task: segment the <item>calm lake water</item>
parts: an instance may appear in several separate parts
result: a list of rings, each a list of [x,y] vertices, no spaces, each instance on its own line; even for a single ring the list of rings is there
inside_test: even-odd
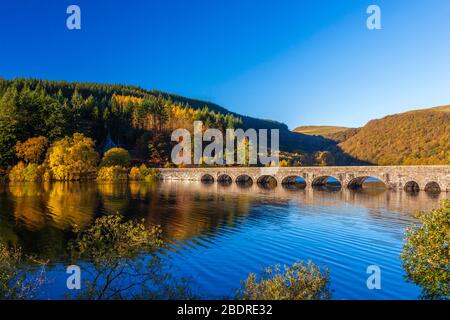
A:
[[[75,224],[81,227],[89,226],[96,217],[117,211],[128,217],[145,218],[147,223],[161,225],[166,239],[170,244],[165,257],[171,264],[173,273],[178,277],[189,277],[194,291],[203,298],[217,298],[232,297],[240,283],[251,272],[259,272],[261,267],[279,263],[290,264],[297,260],[310,260],[329,269],[333,299],[417,299],[421,289],[406,282],[399,257],[403,241],[405,227],[415,222],[414,212],[438,207],[440,198],[448,197],[446,193],[432,195],[422,192],[415,195],[400,191],[370,190],[351,191],[344,189],[336,191],[304,190],[286,190],[282,186],[270,191],[256,186],[245,188],[237,186],[206,185],[199,182],[163,182],[156,184],[105,184],[87,183],[15,184],[0,186],[0,238],[23,247],[25,252],[49,258],[54,262],[49,268],[49,279],[41,298],[63,298],[67,293],[65,267],[67,263],[64,253],[65,244],[70,237],[69,229]],[[369,265],[378,265],[381,269],[381,290],[368,290],[366,284],[367,276],[366,270]]]

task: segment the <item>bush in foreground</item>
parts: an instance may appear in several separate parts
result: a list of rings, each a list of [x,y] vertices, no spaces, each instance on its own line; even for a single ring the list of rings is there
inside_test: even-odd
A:
[[[319,267],[311,262],[306,263],[302,262],[297,262],[290,266],[285,265],[283,269],[278,265],[271,267],[265,268],[259,278],[254,273],[250,273],[247,279],[243,281],[240,289],[236,298],[246,300],[325,300],[331,298],[331,293],[329,287],[329,270],[321,271]]]
[[[0,242],[0,300],[11,300],[30,299],[34,298],[37,291],[45,281],[45,272],[44,265],[40,262],[41,271],[30,277],[27,272],[29,268],[24,268],[25,260],[31,258],[25,258],[19,248],[11,248]]]
[[[406,230],[406,241],[401,256],[408,279],[422,288],[422,298],[431,299],[450,299],[450,200],[444,200],[440,208],[417,214],[421,224],[412,226]]]
[[[93,268],[87,269],[91,274],[85,278],[79,298],[93,300],[132,299],[185,299],[191,297],[190,292],[184,284],[173,279],[163,272],[163,266],[160,259],[154,254],[164,245],[161,237],[162,229],[158,226],[146,227],[143,221],[125,221],[119,213],[108,216],[98,218],[91,227],[83,231],[77,231],[77,237],[70,246],[74,263],[79,264],[83,261],[90,261]]]

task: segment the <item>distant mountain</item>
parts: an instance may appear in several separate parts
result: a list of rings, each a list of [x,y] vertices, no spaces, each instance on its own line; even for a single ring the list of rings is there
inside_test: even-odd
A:
[[[348,130],[349,128],[345,127],[331,126],[299,126],[293,130],[294,132],[301,133],[309,135],[314,135],[325,136]]]
[[[338,143],[342,142],[346,140],[358,132],[359,128],[353,128],[334,126],[299,126],[293,130],[294,132],[308,135],[319,136],[332,140]]]
[[[358,159],[379,165],[446,164],[450,164],[450,106],[442,106],[427,109],[417,110],[387,116],[381,119],[373,120],[369,122],[355,133],[339,144],[339,147],[346,153]]]

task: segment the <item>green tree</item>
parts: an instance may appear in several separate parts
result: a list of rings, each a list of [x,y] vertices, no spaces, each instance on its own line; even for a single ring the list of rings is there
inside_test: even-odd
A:
[[[18,94],[17,88],[9,87],[0,99],[0,165],[5,166],[12,164],[15,157],[15,153],[14,146],[17,141],[19,134],[18,128],[20,123],[16,106],[16,102]]]
[[[422,288],[422,297],[428,299],[450,299],[450,206],[450,205],[449,199],[442,202],[441,208],[419,213],[418,218],[421,225],[414,225],[406,230],[406,241],[401,256],[404,268],[407,274],[408,279]]]

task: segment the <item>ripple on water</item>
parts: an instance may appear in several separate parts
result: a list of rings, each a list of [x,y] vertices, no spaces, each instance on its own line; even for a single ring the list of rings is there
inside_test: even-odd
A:
[[[405,227],[415,221],[412,213],[438,206],[439,197],[429,197],[424,193],[414,196],[401,192],[378,191],[374,193],[343,190],[331,193],[311,190],[287,191],[282,188],[263,190],[255,186],[243,189],[233,185],[226,188],[190,183],[135,184],[99,185],[95,184],[56,184],[44,187],[9,187],[0,193],[0,232],[11,239],[18,238],[28,252],[45,252],[64,262],[64,255],[60,251],[72,225],[87,226],[99,215],[119,212],[130,218],[145,218],[148,224],[160,224],[165,239],[169,245],[162,258],[171,262],[175,275],[192,279],[192,285],[203,298],[221,298],[234,295],[236,289],[250,272],[259,272],[263,266],[278,264],[290,264],[298,260],[311,260],[320,266],[329,268],[332,288],[336,299],[416,299],[420,290],[405,281],[399,257],[402,246]],[[380,265],[382,272],[382,290],[372,292],[366,288],[367,268],[371,264]],[[60,292],[50,286],[47,290],[49,297],[59,297]]]

